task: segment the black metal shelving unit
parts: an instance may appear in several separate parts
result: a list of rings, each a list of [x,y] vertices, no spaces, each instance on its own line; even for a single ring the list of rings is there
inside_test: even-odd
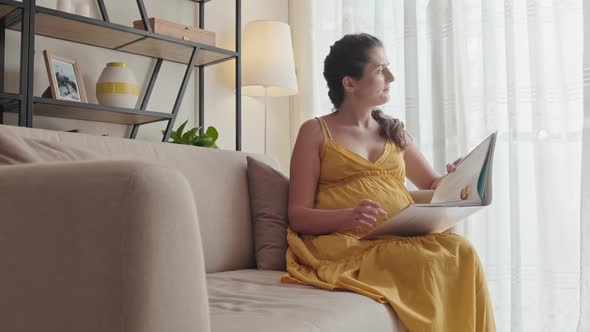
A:
[[[97,0],[102,20],[72,14],[36,5],[35,0],[24,0],[20,2],[12,0],[0,0],[0,123],[2,123],[4,112],[18,113],[18,126],[32,127],[33,115],[132,125],[130,138],[135,138],[142,124],[162,121],[167,122],[162,141],[168,141],[172,129],[194,67],[198,67],[199,97],[198,109],[199,115],[199,125],[203,131],[205,120],[204,108],[205,88],[204,72],[207,66],[234,59],[235,63],[235,85],[236,107],[235,111],[236,131],[236,151],[241,149],[241,0],[235,0],[235,27],[236,39],[234,51],[157,34],[153,32],[143,0],[135,0],[146,30],[141,30],[110,22],[107,10],[103,0]],[[95,104],[74,102],[33,96],[35,37],[37,35],[145,56],[157,59],[138,109],[118,108]],[[169,61],[186,65],[183,80],[170,113],[148,111],[147,106],[163,61]],[[5,93],[4,84],[5,62],[5,35],[6,29],[21,31],[21,61],[19,94]],[[190,0],[198,4],[199,12],[199,28],[205,28],[205,3],[211,0]]]

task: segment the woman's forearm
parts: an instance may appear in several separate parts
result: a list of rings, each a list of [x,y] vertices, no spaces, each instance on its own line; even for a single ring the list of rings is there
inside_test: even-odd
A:
[[[351,209],[328,210],[308,208],[289,209],[289,216],[290,228],[294,231],[301,234],[318,235],[334,233],[342,230],[350,221],[353,214]]]

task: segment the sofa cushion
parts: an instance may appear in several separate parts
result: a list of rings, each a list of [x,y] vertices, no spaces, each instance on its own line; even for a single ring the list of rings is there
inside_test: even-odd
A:
[[[288,224],[287,211],[288,201],[289,179],[279,171],[267,164],[254,158],[247,156],[247,164],[248,186],[249,193],[255,252],[257,268],[261,270],[273,270],[286,271],[287,230]]]
[[[304,285],[284,284],[279,281],[284,272],[255,270],[251,269],[216,273],[207,275],[207,283],[211,316],[211,332],[274,332],[278,331],[285,332],[349,332],[367,331],[378,332],[393,332],[406,331],[391,307],[355,293],[344,291],[328,291]]]
[[[90,151],[50,141],[19,136],[7,130],[0,130],[0,165],[5,165],[27,163],[58,162],[61,161],[86,160],[99,159],[98,155]]]

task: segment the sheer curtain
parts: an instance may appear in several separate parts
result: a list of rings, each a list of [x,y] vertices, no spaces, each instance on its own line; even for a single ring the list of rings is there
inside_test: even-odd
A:
[[[590,3],[584,0],[583,16],[584,14],[584,50],[583,71],[584,93],[584,105],[583,138],[582,183],[581,190],[582,194],[581,207],[581,220],[583,221],[581,227],[581,248],[582,256],[580,261],[581,267],[581,292],[582,296],[581,307],[581,320],[577,331],[590,331],[590,245]]]
[[[588,250],[581,251],[581,245],[588,249],[587,225],[581,222],[580,188],[582,157],[583,99],[583,28],[582,0],[545,1],[541,0],[365,0],[296,0],[291,3],[291,18],[301,91],[294,101],[293,133],[307,119],[330,112],[331,108],[322,74],[323,61],[332,43],[346,33],[369,32],[383,40],[395,77],[390,103],[383,107],[384,111],[403,120],[425,155],[436,169],[442,172],[445,164],[466,153],[490,133],[497,130],[499,135],[495,156],[493,205],[461,224],[457,231],[473,241],[485,266],[499,331],[575,331],[581,322],[580,310],[587,307],[580,292],[588,292],[588,286],[581,288],[581,265],[587,272]]]

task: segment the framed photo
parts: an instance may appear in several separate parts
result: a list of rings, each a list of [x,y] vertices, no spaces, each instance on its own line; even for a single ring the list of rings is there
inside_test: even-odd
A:
[[[63,100],[82,102],[86,103],[87,99],[82,78],[82,76],[76,61],[58,56],[44,50],[43,53],[50,83],[50,88],[53,98]]]

